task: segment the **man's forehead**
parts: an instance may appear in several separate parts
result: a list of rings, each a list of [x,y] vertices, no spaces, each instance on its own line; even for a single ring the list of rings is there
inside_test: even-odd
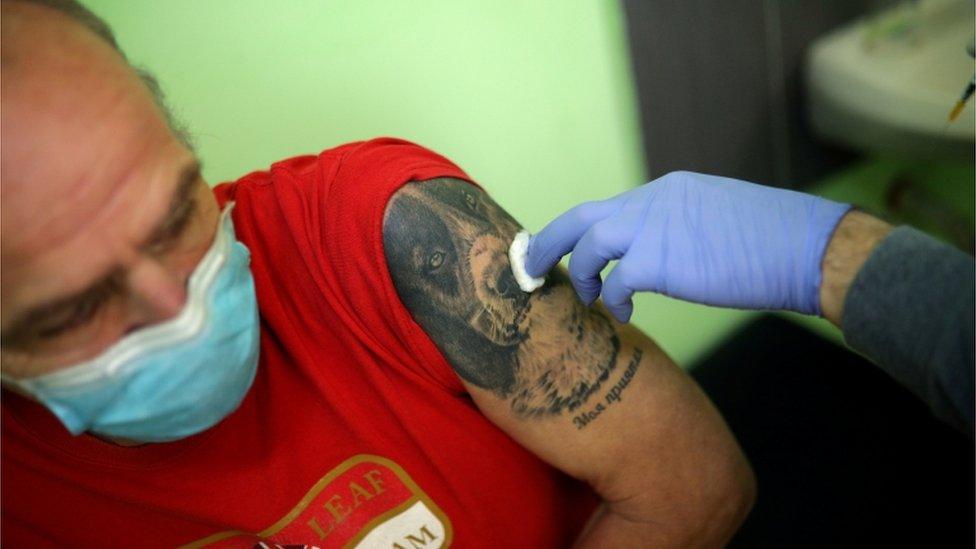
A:
[[[0,195],[0,241],[4,263],[53,241],[61,241],[75,234],[80,225],[89,224],[116,201],[126,199],[127,193],[156,179],[175,176],[158,172],[180,167],[170,165],[157,150],[180,148],[152,97],[133,70],[103,40],[54,11],[26,3],[22,11],[35,13],[30,17],[20,17],[35,23],[42,31],[25,24],[13,25],[4,20],[2,98],[0,133],[3,144]],[[31,63],[13,63],[16,68],[10,75],[8,59],[31,55]],[[24,34],[36,34],[36,48],[23,47]],[[190,155],[189,151],[168,151],[169,157]],[[52,26],[67,33],[45,36]],[[37,52],[62,49],[54,55]],[[4,16],[10,11],[4,2]]]
[[[74,214],[77,224],[76,230],[58,240],[42,240],[34,250],[14,255],[4,250],[2,270],[3,329],[26,310],[82,292],[107,274],[123,267],[140,253],[140,249],[167,219],[180,202],[189,200],[194,188],[201,184],[198,164],[191,157],[170,176],[151,178],[144,184],[120,185],[119,197],[113,197],[105,207],[88,220]]]

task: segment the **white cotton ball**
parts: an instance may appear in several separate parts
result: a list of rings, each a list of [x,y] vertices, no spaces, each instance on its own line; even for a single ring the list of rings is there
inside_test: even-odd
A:
[[[530,293],[542,286],[545,282],[545,276],[537,278],[532,277],[526,272],[525,263],[527,254],[530,235],[527,231],[523,230],[516,234],[509,249],[509,257],[514,277],[520,288],[525,292]]]

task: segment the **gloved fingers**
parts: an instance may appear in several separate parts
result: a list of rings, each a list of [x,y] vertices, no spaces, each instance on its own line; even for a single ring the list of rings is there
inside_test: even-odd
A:
[[[600,273],[610,260],[621,258],[627,251],[633,239],[633,231],[624,224],[612,218],[594,224],[579,240],[573,251],[569,261],[569,272],[571,281],[581,300],[589,306],[600,295],[601,285]]]
[[[561,257],[573,250],[579,240],[592,225],[613,214],[619,207],[615,199],[583,203],[558,216],[530,239],[526,260],[526,270],[529,275],[535,277],[542,276],[554,267]]]
[[[603,284],[602,295],[604,305],[618,321],[624,323],[629,321],[633,311],[632,296],[638,287],[638,282],[639,271],[635,270],[635,266],[624,258],[610,273]]]

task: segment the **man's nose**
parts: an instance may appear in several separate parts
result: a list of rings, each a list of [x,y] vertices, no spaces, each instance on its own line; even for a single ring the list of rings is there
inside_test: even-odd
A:
[[[175,273],[151,258],[143,258],[129,269],[128,278],[128,289],[135,305],[133,313],[133,321],[140,325],[150,324],[163,321],[177,315],[182,309],[185,303],[187,291],[185,278]]]

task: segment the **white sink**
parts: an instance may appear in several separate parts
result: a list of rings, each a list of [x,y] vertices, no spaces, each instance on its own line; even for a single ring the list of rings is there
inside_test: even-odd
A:
[[[973,76],[976,65],[966,50],[974,36],[974,4],[972,0],[920,0],[902,4],[854,22],[816,40],[808,52],[806,71],[808,113],[815,131],[824,138],[864,151],[928,157],[973,158],[976,123],[975,98],[971,99],[956,121],[947,125],[948,114]]]

